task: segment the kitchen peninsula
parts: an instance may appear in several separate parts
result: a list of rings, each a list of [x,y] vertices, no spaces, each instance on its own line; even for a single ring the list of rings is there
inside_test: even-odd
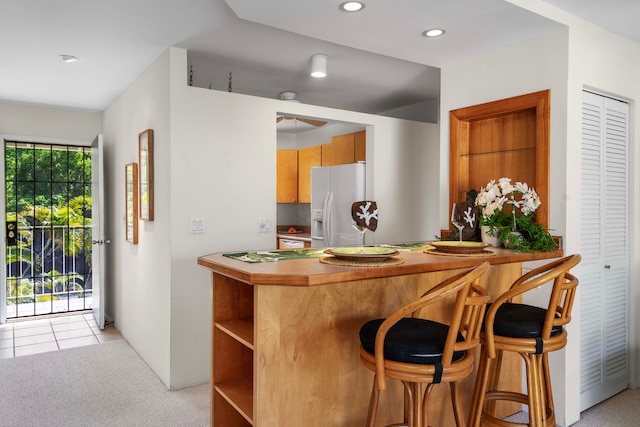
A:
[[[364,426],[374,374],[360,363],[358,330],[366,321],[388,315],[457,271],[488,261],[492,266],[481,282],[494,298],[509,287],[512,281],[522,274],[522,262],[555,258],[563,255],[561,250],[545,253],[518,253],[503,249],[491,249],[489,256],[444,256],[415,251],[400,252],[397,256],[403,262],[398,265],[366,268],[331,265],[312,258],[262,263],[248,263],[217,253],[198,258],[198,264],[212,271],[213,293],[211,425],[228,427],[241,426],[277,427],[300,426]],[[381,426],[402,420],[402,389],[399,383],[390,381],[381,398],[378,419]],[[433,425],[452,425],[448,387],[435,387],[430,400],[430,419]],[[468,410],[474,378],[473,374],[461,384],[463,410]],[[517,386],[520,380],[520,361],[509,361],[514,371],[508,378]],[[443,310],[431,310],[428,317],[443,320]]]

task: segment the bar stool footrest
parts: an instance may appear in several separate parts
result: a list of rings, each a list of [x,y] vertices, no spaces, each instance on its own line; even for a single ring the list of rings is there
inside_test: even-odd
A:
[[[494,390],[492,391],[488,391],[485,395],[485,402],[493,400],[503,400],[515,402],[528,405],[528,396],[525,394],[516,392],[508,391],[504,391]]]
[[[494,390],[486,393],[485,396],[485,403],[489,401],[509,401],[524,404],[528,406],[528,396],[525,394],[509,391],[502,391]],[[519,423],[507,421],[494,417],[494,416],[483,411],[481,414],[481,421],[491,426],[508,427],[518,427],[529,426],[529,423]],[[555,427],[555,415],[551,408],[545,408],[546,418],[544,422],[544,427]]]

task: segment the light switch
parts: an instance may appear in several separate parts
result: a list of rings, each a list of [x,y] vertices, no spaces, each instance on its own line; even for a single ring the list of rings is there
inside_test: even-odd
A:
[[[192,234],[204,234],[205,232],[205,222],[204,218],[193,218],[190,220],[189,233]]]

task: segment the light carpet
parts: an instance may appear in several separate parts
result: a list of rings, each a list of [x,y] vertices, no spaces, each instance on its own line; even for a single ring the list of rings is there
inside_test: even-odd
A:
[[[92,426],[209,426],[210,396],[209,383],[170,392],[160,380],[124,339],[97,345],[0,360],[0,425],[14,427],[51,426],[55,427]]]
[[[640,425],[640,388],[628,389],[582,412],[579,421],[571,425],[571,427],[636,427]],[[525,412],[520,412],[507,418],[508,421],[519,423],[528,423],[528,414]]]

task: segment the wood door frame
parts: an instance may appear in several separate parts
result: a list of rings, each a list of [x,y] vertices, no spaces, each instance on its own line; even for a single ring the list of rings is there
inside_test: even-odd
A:
[[[550,134],[550,89],[537,92],[459,109],[450,111],[450,154],[449,211],[453,203],[458,202],[460,178],[459,158],[461,144],[469,144],[470,122],[518,113],[527,110],[535,109],[536,123],[536,161],[535,182],[532,184],[540,198],[541,204],[536,213],[536,221],[548,229],[549,216]]]

